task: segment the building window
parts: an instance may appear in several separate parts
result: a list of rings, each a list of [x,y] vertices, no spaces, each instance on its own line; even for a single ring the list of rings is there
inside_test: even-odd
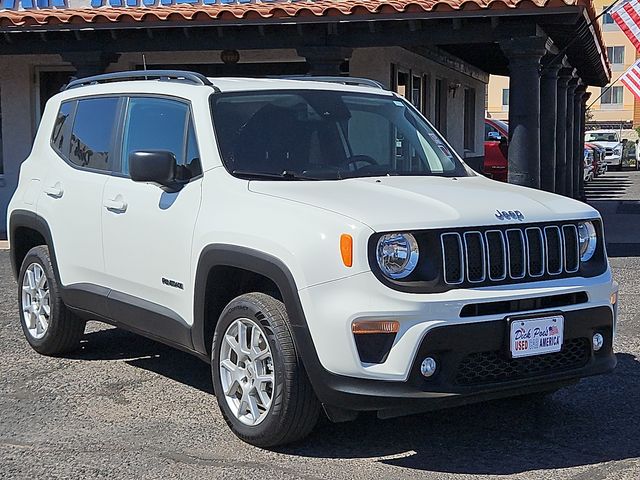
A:
[[[625,61],[625,46],[612,46],[607,48],[607,54],[609,61],[612,65],[624,65]]]
[[[476,99],[475,90],[471,88],[464,88],[464,149],[470,151],[475,151],[475,121]]]
[[[603,87],[601,90],[601,105],[612,105],[621,106],[623,103],[623,86],[615,86],[610,88]]]
[[[418,110],[422,110],[422,80],[420,76],[412,75],[412,89],[411,102]]]
[[[509,105],[509,89],[503,89],[502,92],[502,106],[504,107],[508,107]]]

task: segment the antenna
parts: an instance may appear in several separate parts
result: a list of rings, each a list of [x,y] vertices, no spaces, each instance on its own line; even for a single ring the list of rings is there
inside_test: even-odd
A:
[[[147,71],[146,58],[144,53],[142,53],[143,69],[145,72]],[[149,80],[148,79],[145,75],[145,80]]]

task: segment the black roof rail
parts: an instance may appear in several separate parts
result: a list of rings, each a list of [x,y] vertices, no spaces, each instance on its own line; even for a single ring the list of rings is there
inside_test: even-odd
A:
[[[134,71],[126,71],[110,73],[93,76],[72,80],[63,88],[66,90],[84,86],[121,81],[140,80],[176,81],[190,83],[196,85],[211,86],[218,92],[220,91],[207,77],[199,73],[187,71],[175,70],[138,70]]]
[[[302,75],[279,77],[291,80],[308,81],[313,81],[333,83],[356,86],[362,86],[371,87],[383,90],[387,89],[380,83],[374,80],[358,77],[336,76],[324,76]]]

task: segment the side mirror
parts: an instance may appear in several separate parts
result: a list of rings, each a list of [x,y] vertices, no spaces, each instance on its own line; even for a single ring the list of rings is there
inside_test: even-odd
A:
[[[175,155],[169,151],[134,151],[129,156],[129,172],[132,180],[138,182],[151,182],[167,188],[172,191],[179,190],[183,183],[176,179],[177,166]]]
[[[508,138],[505,136],[503,136],[501,135],[499,140],[501,145],[505,145],[505,147],[508,143]]]

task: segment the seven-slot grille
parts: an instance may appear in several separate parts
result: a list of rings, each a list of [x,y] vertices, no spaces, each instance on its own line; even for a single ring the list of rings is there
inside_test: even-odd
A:
[[[579,268],[579,251],[577,227],[573,224],[530,227],[478,230],[471,230],[463,232],[444,232],[440,236],[443,258],[443,274],[445,283],[451,285],[497,282],[508,280],[534,279],[576,273]]]

